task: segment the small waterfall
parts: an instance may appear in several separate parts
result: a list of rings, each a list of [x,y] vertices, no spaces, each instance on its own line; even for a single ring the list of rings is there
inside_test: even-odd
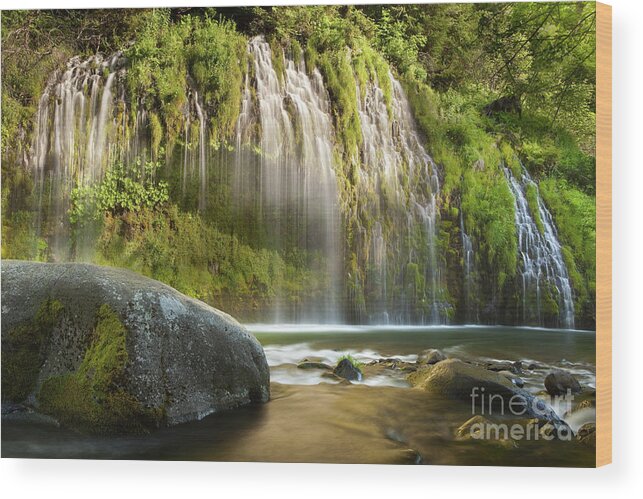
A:
[[[522,306],[523,322],[528,323],[535,321],[539,324],[543,324],[543,305],[544,293],[549,291],[546,286],[553,287],[558,303],[560,326],[570,329],[574,329],[574,309],[573,296],[568,273],[562,254],[562,250],[551,214],[544,205],[539,195],[537,195],[538,214],[542,225],[540,230],[535,219],[535,215],[531,213],[526,193],[527,188],[532,185],[537,191],[537,185],[523,168],[521,180],[516,179],[508,168],[505,168],[505,174],[515,202],[515,219],[517,231],[520,262],[520,275],[522,282]]]
[[[464,316],[465,323],[478,322],[477,311],[473,309],[472,298],[474,283],[473,273],[474,259],[474,252],[471,239],[465,230],[462,212],[460,212],[460,230],[462,246],[463,270],[463,276]]]
[[[299,309],[295,314],[300,321],[314,321],[335,322],[339,320],[341,288],[342,250],[337,188],[333,162],[334,132],[331,119],[329,98],[318,69],[307,72],[303,61],[296,62],[283,54],[272,54],[269,44],[261,36],[250,40],[248,49],[254,63],[254,83],[247,77],[237,129],[237,144],[249,146],[255,151],[239,151],[235,183],[237,203],[259,215],[259,220],[269,242],[276,248],[286,250],[293,247],[306,250],[311,265],[326,275],[326,291],[317,303]],[[272,57],[284,57],[285,73],[279,76],[272,64]],[[279,305],[275,309],[275,321],[283,320],[284,311]],[[256,105],[252,100],[251,84],[255,84]]]
[[[207,187],[208,183],[207,176],[206,153],[206,117],[199,102],[198,92],[194,91],[194,103],[199,123],[199,156],[198,160],[199,168],[199,211],[203,212],[206,208],[207,192]]]
[[[420,322],[441,323],[446,321],[447,305],[440,300],[441,275],[437,252],[437,229],[439,214],[437,204],[440,186],[437,167],[421,143],[408,101],[400,84],[389,71],[388,76],[392,91],[390,109],[386,105],[385,94],[377,80],[368,84],[362,97],[361,89],[357,87],[358,108],[363,138],[361,153],[362,159],[361,182],[367,186],[379,186],[380,192],[385,189],[395,206],[389,206],[386,215],[380,211],[380,217],[399,217],[398,223],[394,223],[396,234],[386,234],[391,253],[399,253],[405,239],[409,247],[408,262],[398,261],[397,267],[413,261],[409,233],[416,223],[423,228],[426,242],[425,281],[427,285],[425,292],[430,303],[427,317],[420,318]],[[406,311],[395,319],[399,322],[414,322],[408,311],[408,302],[396,307]],[[410,186],[418,186],[417,194],[406,194],[410,189],[403,186],[404,177]]]
[[[77,57],[71,59],[63,73],[54,75],[40,99],[36,118],[30,163],[34,178],[35,190],[38,194],[37,219],[37,231],[41,230],[44,213],[48,213],[52,227],[45,229],[53,235],[50,247],[55,260],[67,259],[69,250],[64,226],[71,190],[77,185],[89,185],[101,178],[110,160],[112,139],[115,131],[114,102],[113,87],[122,70],[122,57],[118,53],[106,59],[99,55],[93,56],[84,61]]]

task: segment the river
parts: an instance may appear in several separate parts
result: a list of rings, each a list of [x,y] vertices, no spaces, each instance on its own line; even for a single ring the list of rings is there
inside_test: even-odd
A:
[[[586,391],[595,388],[595,332],[509,327],[456,326],[424,327],[282,325],[249,325],[249,329],[263,344],[271,371],[271,400],[267,404],[250,406],[209,416],[199,421],[161,429],[148,435],[122,436],[89,436],[58,427],[33,415],[3,415],[2,436],[2,457],[188,460],[300,462],[555,466],[594,466],[594,450],[577,442],[526,439],[511,442],[464,440],[453,438],[457,428],[472,416],[470,404],[437,398],[409,385],[402,370],[368,364],[382,358],[395,358],[404,363],[414,363],[418,353],[427,348],[438,348],[448,356],[474,362],[523,361],[521,376],[527,390],[545,399],[543,378],[550,369],[562,368],[574,374]],[[296,364],[305,358],[331,364],[347,353],[363,364],[364,378],[350,385],[339,384],[322,376],[323,370],[297,368]],[[585,411],[565,419],[574,430],[596,416]]]

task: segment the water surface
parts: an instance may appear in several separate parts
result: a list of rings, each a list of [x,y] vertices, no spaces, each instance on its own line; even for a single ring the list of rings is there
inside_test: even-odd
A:
[[[530,392],[543,393],[542,381],[549,369],[560,367],[573,371],[584,387],[595,386],[595,336],[594,332],[506,327],[423,327],[297,326],[249,325],[250,330],[264,346],[271,371],[271,402],[209,416],[199,421],[160,430],[148,435],[99,437],[84,435],[44,423],[4,419],[2,430],[2,457],[20,457],[244,461],[430,464],[553,466],[594,466],[594,450],[576,442],[521,441],[513,447],[491,442],[454,440],[455,429],[472,416],[469,404],[434,397],[421,390],[410,388],[401,373],[386,370],[351,386],[338,385],[322,376],[323,371],[298,369],[296,363],[308,357],[332,363],[347,353],[364,363],[384,357],[414,362],[418,353],[427,348],[439,348],[450,356],[474,361],[497,360],[522,361],[533,366],[524,370],[523,376]],[[585,420],[593,418],[593,414],[584,414]],[[573,421],[576,428],[585,421]]]

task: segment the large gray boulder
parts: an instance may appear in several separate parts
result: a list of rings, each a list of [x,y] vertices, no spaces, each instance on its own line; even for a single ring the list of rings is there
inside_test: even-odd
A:
[[[215,412],[269,399],[269,370],[263,350],[258,341],[230,316],[159,282],[126,270],[86,264],[61,264],[12,261],[2,261],[2,402],[25,403],[57,418],[64,424],[90,431],[136,431],[198,419]]]

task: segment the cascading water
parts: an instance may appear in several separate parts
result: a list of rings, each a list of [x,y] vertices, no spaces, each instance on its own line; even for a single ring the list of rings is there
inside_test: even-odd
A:
[[[362,139],[358,158],[354,158],[356,190],[360,205],[352,207],[354,247],[345,247],[335,163],[338,152],[329,96],[319,70],[305,67],[304,58],[272,53],[269,44],[260,36],[249,41],[250,66],[246,72],[234,151],[223,148],[216,153],[209,145],[207,108],[191,78],[187,76],[187,102],[183,110],[183,147],[177,155],[167,155],[167,176],[175,166],[186,208],[200,211],[204,217],[217,216],[208,204],[216,205],[212,187],[229,194],[230,212],[216,220],[249,245],[279,250],[282,255],[302,261],[314,279],[307,284],[306,298],[299,298],[297,289],[277,289],[271,307],[273,321],[340,322],[349,317],[345,307],[352,306],[358,320],[382,323],[445,323],[451,311],[443,293],[442,260],[438,247],[440,181],[436,165],[423,146],[402,86],[389,72],[387,76],[388,98],[376,76],[356,90]],[[138,100],[134,117],[129,114],[124,82],[126,62],[119,53],[107,58],[96,55],[86,60],[71,59],[65,71],[54,75],[40,100],[29,159],[38,207],[37,230],[47,237],[52,259],[62,260],[70,258],[67,216],[72,188],[97,183],[113,161],[145,160],[152,150],[151,122],[155,111]],[[528,207],[526,186],[536,186],[525,171],[519,181],[506,169],[507,181],[515,198],[520,254],[520,276],[522,288],[522,322],[542,325],[553,295],[558,304],[559,324],[574,327],[574,309],[572,289],[551,215],[538,196],[538,224]],[[477,291],[472,244],[461,220],[464,320],[476,322],[478,318],[475,296]],[[283,72],[279,74],[273,64],[274,57],[283,58]],[[353,252],[351,263],[343,257],[345,250]],[[357,272],[345,271],[357,262]]]
[[[399,82],[389,72],[388,77],[391,88],[390,108],[386,103],[384,92],[378,82],[374,81],[367,85],[362,96],[360,87],[356,89],[358,97],[358,109],[363,139],[361,151],[362,160],[360,180],[366,186],[378,186],[379,192],[386,191],[390,201],[386,214],[378,210],[380,217],[398,217],[397,223],[393,222],[393,231],[418,224],[423,228],[426,243],[425,260],[423,264],[427,298],[429,302],[429,310],[418,313],[411,313],[408,297],[394,306],[396,310],[393,319],[397,322],[405,323],[414,322],[442,323],[446,321],[448,306],[440,300],[441,275],[436,246],[437,238],[439,182],[438,169],[420,141],[408,101]],[[391,254],[400,254],[404,244],[402,240],[408,236],[404,230],[386,235]],[[417,256],[413,254],[411,241],[406,241],[410,251],[396,262],[398,267],[415,262]],[[407,177],[409,185],[419,186],[416,194],[408,194],[409,190],[403,187],[402,177]]]
[[[474,282],[473,272],[474,262],[474,254],[473,245],[471,239],[465,230],[464,223],[464,217],[460,211],[460,230],[462,246],[463,272],[464,272],[463,279],[464,313],[464,319],[466,323],[477,322],[477,309],[472,302]]]
[[[67,234],[64,229],[64,221],[71,191],[77,184],[86,186],[101,178],[111,159],[111,144],[115,143],[114,97],[113,88],[116,80],[123,70],[120,53],[105,60],[99,54],[83,61],[77,57],[70,60],[66,70],[51,81],[39,101],[30,164],[34,177],[34,184],[38,197],[36,230],[41,231],[42,213],[49,212],[51,239],[52,256],[56,261],[68,258]]]
[[[339,320],[341,291],[342,253],[337,185],[333,164],[334,132],[331,119],[329,98],[318,70],[307,72],[303,61],[296,62],[282,54],[272,54],[269,44],[261,36],[250,40],[248,48],[253,64],[256,103],[252,101],[251,80],[247,77],[237,129],[238,158],[235,185],[237,202],[241,208],[256,212],[268,243],[279,249],[288,250],[293,247],[307,252],[310,264],[327,277],[326,289],[319,301],[295,311],[296,318],[301,321],[335,322]],[[280,76],[273,66],[272,57],[284,57],[285,73]],[[286,318],[282,303],[274,307],[276,322]]]
[[[524,169],[520,181],[505,167],[505,174],[515,202],[515,219],[518,237],[519,269],[522,282],[522,313],[524,323],[534,322],[539,325],[543,323],[543,308],[544,294],[553,291],[545,287],[553,287],[554,297],[558,303],[558,313],[560,325],[566,328],[574,328],[574,309],[573,296],[569,277],[551,214],[544,205],[538,194],[537,197],[537,208],[541,223],[540,230],[535,219],[535,215],[531,213],[526,193],[527,186],[533,186],[537,191],[537,186]]]

